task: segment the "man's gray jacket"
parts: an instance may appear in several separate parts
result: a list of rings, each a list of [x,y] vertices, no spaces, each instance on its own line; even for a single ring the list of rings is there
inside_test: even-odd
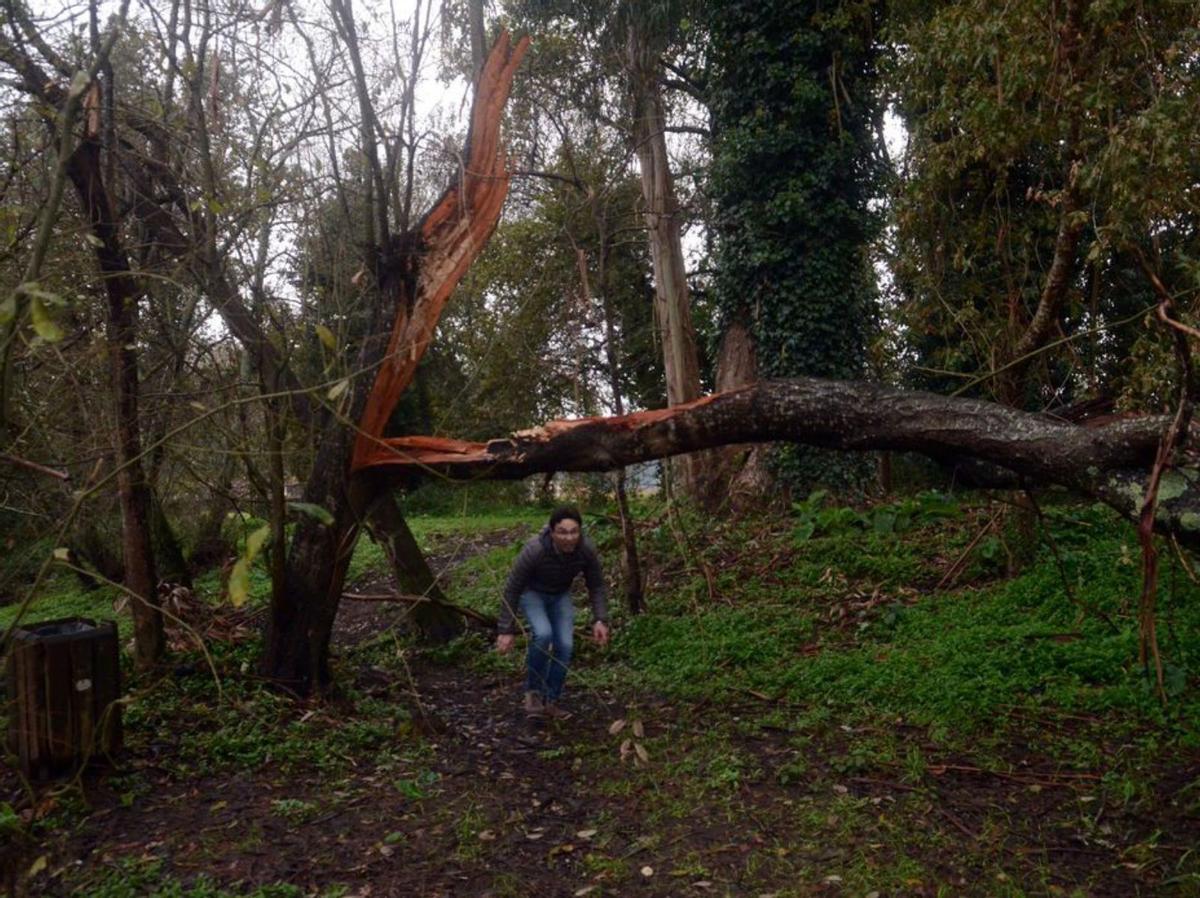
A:
[[[594,620],[607,622],[607,593],[598,553],[590,540],[584,535],[573,552],[563,553],[555,548],[549,527],[545,526],[541,532],[526,543],[514,563],[506,583],[499,616],[498,632],[502,634],[516,633],[515,616],[521,594],[529,589],[552,595],[566,593],[579,573],[583,573],[591,602]]]

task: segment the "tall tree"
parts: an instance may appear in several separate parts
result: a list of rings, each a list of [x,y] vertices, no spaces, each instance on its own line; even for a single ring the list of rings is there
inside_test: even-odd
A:
[[[625,3],[619,13],[626,21],[624,66],[630,100],[631,140],[638,158],[651,258],[653,262],[656,316],[661,335],[663,362],[669,406],[693,401],[701,392],[697,344],[682,244],[681,214],[667,149],[667,119],[664,106],[662,84],[665,77],[662,59],[673,23],[669,20],[674,10],[648,3]],[[703,456],[686,456],[680,460],[684,493],[704,504],[711,498],[706,475],[709,463]]]
[[[881,169],[875,134],[879,108],[876,62],[882,5],[871,0],[845,0],[832,4],[802,0],[767,5],[736,0],[714,0],[704,7],[710,47],[706,91],[710,104],[714,144],[710,184],[716,239],[714,293],[729,327],[741,327],[753,334],[758,368],[767,377],[803,375],[850,378],[863,375],[876,314],[876,290],[867,249],[880,224],[869,203],[881,193]],[[796,484],[845,479],[844,463],[810,451],[794,455],[785,466]]]
[[[522,20],[562,41],[548,40],[548,56],[566,56],[571,66],[559,71],[561,83],[547,89],[584,116],[583,128],[594,127],[597,120],[624,137],[629,152],[638,160],[642,198],[642,211],[653,275],[655,317],[661,341],[661,355],[669,404],[681,404],[701,394],[700,364],[691,295],[682,244],[685,211],[679,199],[666,135],[677,128],[669,119],[666,83],[685,84],[680,78],[670,78],[663,58],[676,56],[681,46],[686,4],[678,2],[648,3],[621,1],[590,5],[570,0],[517,0],[508,6]],[[705,458],[689,456],[672,462],[681,493],[705,503],[710,497],[707,473],[711,465]]]
[[[499,219],[508,181],[499,139],[500,118],[511,82],[528,41],[512,45],[503,32],[493,47],[479,80],[462,168],[441,197],[412,230],[391,238],[387,211],[375,207],[365,218],[367,230],[364,302],[372,315],[356,354],[356,370],[375,374],[359,378],[338,394],[336,414],[327,416],[315,465],[303,492],[304,502],[326,508],[333,520],[300,519],[289,550],[282,601],[271,608],[264,668],[275,679],[301,691],[320,688],[333,680],[328,665],[329,643],[350,557],[363,521],[379,488],[370,471],[376,453],[387,450],[383,441],[387,423],[429,345],[442,310],[459,280],[483,247]],[[375,121],[371,98],[360,64],[352,63],[364,121]],[[353,15],[345,4],[340,9],[340,27],[352,60],[358,56]],[[372,202],[386,205],[388,192],[376,189]],[[363,141],[375,140],[374,126],[363,129]]]

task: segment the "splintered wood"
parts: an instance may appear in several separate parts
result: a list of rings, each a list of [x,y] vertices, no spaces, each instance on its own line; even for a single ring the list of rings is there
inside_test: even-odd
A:
[[[500,121],[516,70],[529,44],[526,36],[513,45],[507,32],[501,32],[480,75],[467,142],[458,174],[418,225],[419,253],[415,283],[398,283],[394,289],[415,292],[396,303],[397,313],[384,363],[380,367],[360,421],[351,470],[358,471],[376,464],[385,426],[402,394],[412,381],[419,363],[430,342],[447,299],[494,232],[508,190],[509,174],[500,139]]]

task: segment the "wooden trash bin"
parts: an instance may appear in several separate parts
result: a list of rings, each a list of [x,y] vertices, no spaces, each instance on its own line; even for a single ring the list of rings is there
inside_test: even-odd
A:
[[[115,754],[121,746],[120,685],[118,634],[115,622],[70,618],[21,627],[14,632],[7,661],[8,729],[9,749],[19,758],[21,769],[28,778],[42,779]]]

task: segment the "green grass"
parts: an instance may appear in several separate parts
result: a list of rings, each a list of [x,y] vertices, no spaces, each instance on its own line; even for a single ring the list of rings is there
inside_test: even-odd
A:
[[[165,874],[161,861],[138,859],[123,859],[93,878],[75,893],[90,898],[300,898],[306,893],[299,887],[282,883],[252,886],[232,891],[219,887],[205,876],[199,876],[188,884]]]
[[[112,608],[122,594],[114,587],[84,588],[74,573],[60,566],[51,569],[22,619],[23,624],[76,616],[100,619],[118,619],[123,631],[131,627],[128,611],[117,614]],[[472,517],[458,513],[415,516],[407,522],[424,551],[434,550],[452,540],[496,531],[520,529],[524,534],[533,535],[544,521],[546,514],[541,508],[516,507],[488,510]],[[16,596],[23,597],[36,572],[39,560],[53,552],[53,546],[44,541],[22,547],[17,560],[9,559],[3,570]],[[348,583],[372,577],[386,577],[389,573],[388,559],[383,548],[365,535],[358,540],[348,573]],[[263,554],[256,559],[250,570],[250,585],[247,602],[251,606],[263,606],[269,601],[271,587],[267,557]],[[221,569],[211,569],[196,576],[194,586],[197,594],[214,603],[224,601]],[[481,580],[474,591],[467,590],[468,604],[493,614],[499,593],[487,591],[494,585],[494,577]],[[247,516],[231,516],[227,526],[236,548],[241,548],[247,535],[264,524],[263,520]],[[0,629],[6,629],[16,617],[21,603],[0,606]],[[506,565],[504,548],[495,553],[493,565]],[[473,559],[470,565],[487,567],[488,562]]]
[[[1131,529],[1104,509],[1069,507],[1050,514],[1070,594],[1052,554],[1044,549],[1022,576],[944,592],[911,590],[905,584],[937,581],[936,555],[954,558],[967,539],[960,521],[934,523],[903,536],[849,530],[795,544],[783,569],[769,584],[757,577],[723,578],[719,604],[707,601],[707,585],[693,574],[672,585],[669,597],[651,597],[653,612],[625,622],[619,632],[614,653],[628,672],[609,671],[609,678],[634,677],[665,693],[690,698],[757,691],[803,706],[824,708],[848,721],[897,717],[967,733],[986,728],[1010,705],[1048,706],[1091,713],[1115,712],[1146,724],[1169,727],[1186,740],[1200,739],[1200,701],[1189,685],[1200,671],[1200,591],[1164,553],[1159,603],[1161,640],[1167,664],[1168,709],[1163,710],[1144,671],[1137,664],[1136,603],[1141,584]],[[759,546],[756,556],[778,551],[778,543]]]
[[[85,589],[71,571],[57,570],[48,575],[21,620],[23,625],[30,625],[45,621],[68,617],[84,617],[100,620],[117,619],[123,631],[130,626],[128,611],[118,615],[114,610],[114,603],[120,598],[120,592],[114,588],[104,586],[93,589]],[[20,607],[20,601],[9,605],[0,606],[0,629],[6,630],[16,618]]]

